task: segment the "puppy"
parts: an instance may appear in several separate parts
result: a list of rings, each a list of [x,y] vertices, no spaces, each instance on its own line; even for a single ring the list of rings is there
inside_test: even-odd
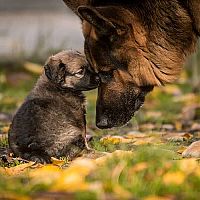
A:
[[[15,115],[11,124],[8,137],[10,147],[14,154],[28,160],[44,163],[50,163],[50,157],[60,157],[65,156],[71,159],[77,156],[83,149],[88,148],[86,140],[85,129],[86,131],[85,108],[85,98],[82,92],[96,88],[98,86],[99,80],[98,76],[90,71],[86,60],[84,56],[78,52],[70,51],[63,51],[49,58],[44,67],[44,72],[39,79],[33,89]]]

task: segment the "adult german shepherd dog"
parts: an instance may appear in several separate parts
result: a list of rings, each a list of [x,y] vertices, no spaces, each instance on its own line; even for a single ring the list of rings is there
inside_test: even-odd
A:
[[[170,83],[177,79],[181,71],[181,68],[187,56],[196,50],[195,48],[200,31],[200,0],[63,0],[67,6],[73,10],[82,19],[82,27],[85,40],[85,54],[92,68],[101,78],[101,83],[98,91],[98,95],[96,111],[96,123],[99,128],[108,128],[121,126],[127,123],[144,102],[146,94],[152,90],[154,86],[164,85],[166,83]]]

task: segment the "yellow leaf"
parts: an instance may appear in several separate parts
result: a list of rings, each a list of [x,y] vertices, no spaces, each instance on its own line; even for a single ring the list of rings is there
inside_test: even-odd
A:
[[[140,162],[142,163],[139,163],[133,166],[130,170],[131,173],[138,172],[142,171],[148,168],[148,163],[144,162]]]
[[[144,145],[149,144],[151,143],[147,140],[139,140],[135,142],[134,141],[134,145],[139,146],[140,145]]]
[[[36,163],[34,162],[30,162],[28,163],[19,165],[14,167],[9,168],[5,167],[4,169],[6,170],[4,172],[8,175],[17,175],[21,174],[25,170],[30,167],[34,165]]]
[[[43,70],[42,66],[34,63],[29,62],[25,62],[24,67],[26,70],[32,73],[40,75],[41,73],[42,75]]]
[[[9,126],[6,126],[1,129],[1,130],[3,134],[7,134],[9,130]]]
[[[58,179],[56,181],[52,187],[52,191],[67,191],[71,192],[89,189],[89,185],[90,184],[86,183],[85,178],[90,172],[96,168],[96,165],[94,161],[90,159],[84,159],[77,159],[71,163],[70,167],[63,171],[62,176]]]
[[[0,192],[0,199],[9,200],[31,200],[32,198],[20,195],[19,195],[15,193],[12,194],[11,192],[7,193],[9,192]]]
[[[131,143],[134,141],[131,139],[127,139],[121,136],[108,136],[104,137],[99,141],[105,145],[108,144],[114,144],[127,143]]]
[[[175,198],[171,197],[167,197],[155,196],[150,196],[146,197],[142,200],[172,200]]]
[[[189,140],[194,137],[193,136],[193,135],[189,133],[185,133],[183,136],[184,139],[185,137],[185,140]]]
[[[181,154],[188,148],[184,146],[180,147],[177,151],[177,153]]]
[[[181,131],[183,129],[183,125],[180,121],[176,121],[175,124],[176,131]]]
[[[130,192],[126,190],[118,184],[117,184],[113,186],[113,191],[116,195],[117,197],[121,197],[123,199],[129,199],[133,197],[133,196]]]
[[[53,165],[61,166],[65,164],[65,161],[64,160],[60,160],[56,158],[52,157],[51,156],[51,161]]]
[[[170,172],[166,173],[163,177],[163,180],[164,184],[169,185],[171,184],[180,185],[184,182],[185,178],[185,174],[182,172],[178,171],[176,172]]]
[[[184,159],[180,161],[180,168],[185,174],[189,174],[194,172],[198,169],[200,169],[200,167],[197,161],[195,160],[197,159],[191,158],[189,159]]]
[[[47,165],[43,166],[37,169],[32,170],[30,173],[30,177],[31,177],[33,182],[36,183],[51,184],[56,180],[60,178],[62,174],[62,170],[58,167],[53,165]]]
[[[161,143],[161,139],[159,137],[151,136],[152,137],[148,137],[146,138],[140,139],[133,143],[133,144],[137,146],[141,145],[152,144],[158,144],[159,143],[160,144]]]

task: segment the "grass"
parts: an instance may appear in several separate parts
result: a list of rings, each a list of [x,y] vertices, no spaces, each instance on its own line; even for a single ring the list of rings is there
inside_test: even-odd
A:
[[[173,98],[173,94],[163,92],[153,93],[148,96],[144,107],[132,121],[128,126],[122,128],[111,130],[100,130],[95,127],[95,106],[97,91],[86,92],[88,104],[87,105],[87,121],[88,131],[94,135],[94,139],[90,145],[98,151],[113,153],[116,150],[133,151],[132,155],[121,157],[115,156],[109,159],[99,166],[87,176],[85,181],[96,189],[91,190],[77,191],[73,193],[71,199],[83,200],[90,199],[144,199],[150,196],[157,196],[160,200],[162,196],[168,199],[186,199],[195,200],[199,198],[200,176],[195,170],[182,171],[181,156],[176,153],[179,148],[179,144],[175,143],[155,144],[144,145],[138,146],[130,144],[102,144],[99,140],[106,135],[122,135],[125,133],[138,130],[137,126],[147,123],[152,123],[158,125],[167,124],[165,123],[173,124],[177,120],[177,116],[181,114],[181,111],[184,106],[184,102],[174,102]],[[50,188],[54,185],[54,181],[45,182],[37,181],[29,176],[29,171],[20,175],[10,176],[6,176],[0,173],[0,199],[3,195],[10,199],[22,199],[28,196],[36,196],[45,192],[52,192]],[[26,96],[35,83],[37,76],[31,74],[23,70],[22,71],[32,77],[29,81],[23,80],[16,85],[12,85],[6,81],[8,74],[13,73],[0,67],[0,112],[12,114],[23,101]],[[177,85],[183,93],[191,92],[192,88],[184,84]],[[156,111],[161,113],[161,116],[153,118],[147,116],[147,111]],[[0,139],[0,148],[7,147],[7,138]],[[5,165],[0,161],[0,166],[5,167],[17,166],[22,163],[17,162],[12,165]],[[1,128],[8,125],[6,121],[3,125],[2,121],[0,127]],[[52,177],[50,171],[47,176]],[[64,195],[62,190],[60,196]],[[59,199],[66,199],[65,196]],[[16,71],[22,72],[18,68]],[[181,179],[178,183],[176,179]],[[175,181],[173,178],[175,176]]]

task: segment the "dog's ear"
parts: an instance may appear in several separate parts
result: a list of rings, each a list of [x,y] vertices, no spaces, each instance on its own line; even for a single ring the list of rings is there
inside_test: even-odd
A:
[[[199,0],[189,0],[191,1],[187,1],[189,7],[189,11],[193,21],[194,27],[200,37],[200,4]]]
[[[78,9],[78,13],[80,18],[84,20],[85,20],[96,28],[98,32],[99,32],[103,35],[109,35],[115,33],[119,35],[123,35],[127,31],[127,27],[124,27],[118,24],[114,23],[102,15],[98,10],[93,7],[89,6],[79,6]]]

